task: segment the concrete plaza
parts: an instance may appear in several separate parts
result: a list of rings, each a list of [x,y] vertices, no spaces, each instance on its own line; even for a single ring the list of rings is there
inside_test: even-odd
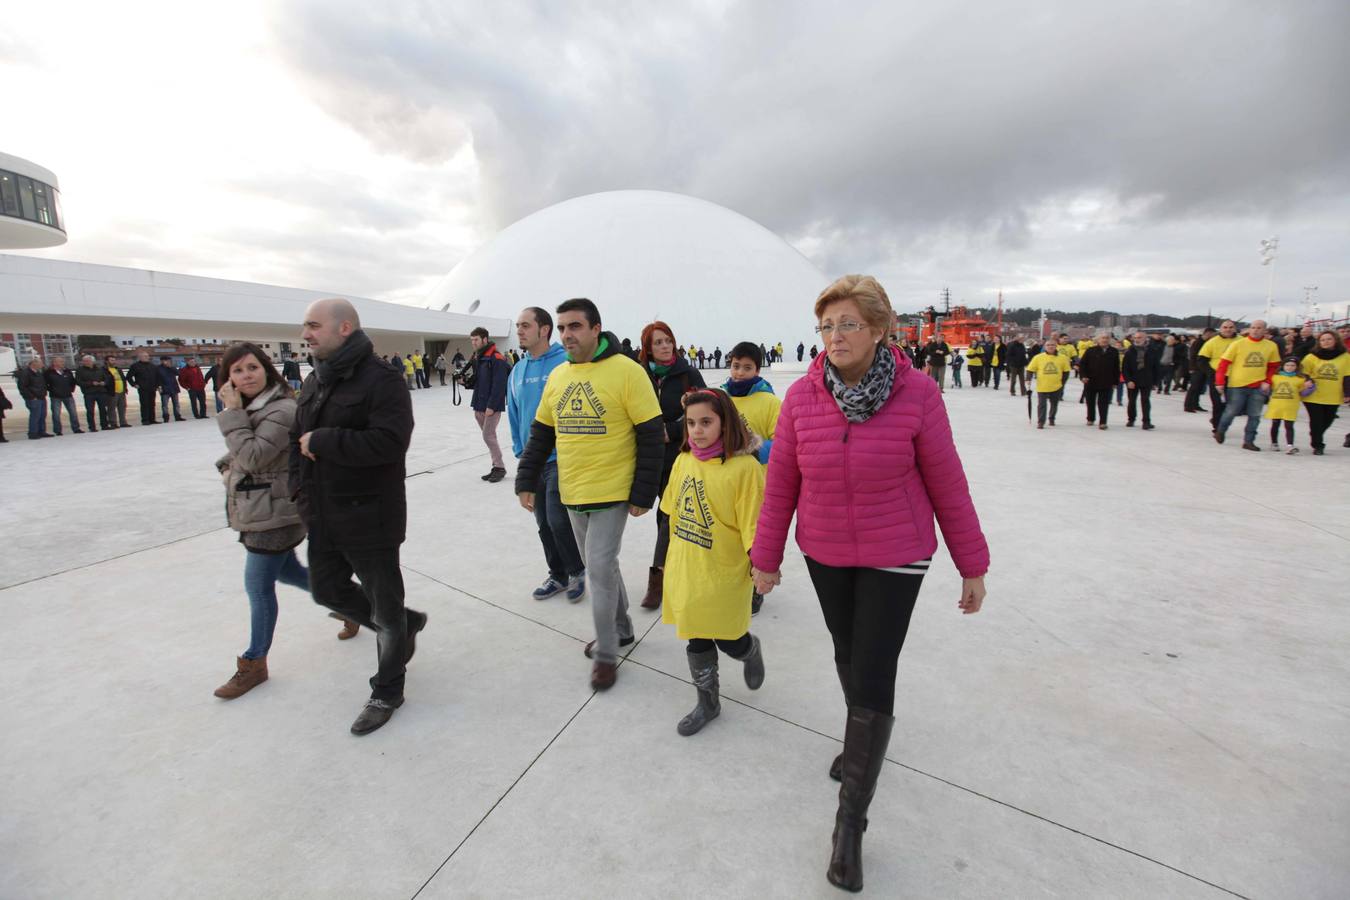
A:
[[[248,641],[241,548],[223,522],[221,487],[211,464],[224,447],[214,423],[194,421],[0,447],[4,493],[0,599],[16,628],[0,661],[0,897],[407,898],[494,897],[837,897],[824,878],[838,786],[826,777],[845,723],[829,642],[800,554],[791,545],[783,581],[752,625],[764,641],[767,682],[752,694],[725,661],[723,716],[694,738],[679,738],[674,724],[694,703],[681,640],[653,614],[634,609],[639,637],[610,692],[592,694],[582,647],[592,634],[589,604],[529,598],[545,572],[532,518],[517,506],[509,483],[485,484],[486,455],[468,410],[441,388],[414,393],[417,426],[409,459],[410,536],[402,554],[410,604],[431,614],[409,672],[407,703],[384,729],[361,739],[348,734],[376,661],[372,634],[339,644],[336,624],[301,591],[279,587],[282,610],[266,684],[228,704],[211,697]],[[924,587],[900,667],[895,734],[864,844],[867,894],[883,897],[1335,898],[1350,895],[1350,605],[1350,450],[1340,449],[1342,418],[1325,457],[1291,456],[1214,445],[1203,416],[1182,414],[1179,396],[1158,399],[1153,433],[1126,428],[1119,408],[1107,433],[1085,428],[1073,386],[1054,430],[1028,427],[1024,401],[990,389],[948,390],[949,410],[993,557],[984,612],[969,618],[957,613],[959,578],[942,550]],[[656,522],[632,520],[622,558],[634,604],[645,582]],[[767,372],[781,394],[796,374]]]

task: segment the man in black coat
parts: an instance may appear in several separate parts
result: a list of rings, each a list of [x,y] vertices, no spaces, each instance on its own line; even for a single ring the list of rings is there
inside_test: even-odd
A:
[[[80,429],[74,396],[77,383],[73,371],[66,367],[64,357],[56,356],[45,374],[50,400],[53,433],[58,436],[63,435],[61,413],[63,406],[69,417],[72,431],[78,434],[84,432]]]
[[[1086,424],[1091,425],[1095,422],[1100,430],[1106,430],[1108,415],[1111,403],[1111,395],[1120,378],[1120,353],[1110,345],[1110,337],[1105,333],[1098,333],[1093,346],[1087,348],[1080,359],[1079,375],[1085,386],[1087,414]],[[1131,413],[1134,408],[1132,400]],[[1147,423],[1147,411],[1145,417]]]
[[[1016,337],[1007,346],[1007,358],[1006,362],[1010,395],[1016,395],[1019,389],[1022,396],[1026,396],[1025,368],[1030,358],[1026,345],[1021,337]]]
[[[309,530],[308,552],[310,587],[315,601],[348,620],[371,628],[378,636],[378,671],[371,679],[372,696],[351,727],[352,734],[366,734],[384,725],[403,702],[406,665],[414,655],[416,634],[426,625],[427,614],[406,608],[398,554],[406,532],[405,459],[413,428],[412,404],[403,372],[377,359],[354,306],[342,298],[315,301],[306,312],[302,335],[316,358],[316,367],[303,384],[291,433],[290,471],[292,491]]]
[[[109,401],[108,382],[112,379],[105,367],[96,364],[95,358],[91,355],[86,355],[82,358],[80,367],[75,370],[74,376],[83,396],[88,431],[97,432],[100,426],[105,429],[116,428],[117,424]],[[99,427],[95,423],[95,412],[97,408]]]
[[[1217,333],[1212,327],[1206,327],[1198,338],[1191,342],[1188,353],[1188,360],[1191,376],[1190,384],[1184,399],[1184,411],[1189,412],[1207,412],[1199,404],[1201,396],[1208,386],[1212,409],[1218,409],[1223,404],[1213,383],[1213,373],[1206,358],[1199,356],[1199,352],[1207,341]]]
[[[1143,332],[1138,332],[1131,337],[1132,345],[1125,353],[1122,367],[1128,393],[1127,410],[1127,427],[1133,427],[1136,420],[1136,403],[1142,416],[1142,430],[1152,430],[1150,395],[1159,378],[1159,361],[1161,354],[1161,345],[1154,342]]]
[[[127,372],[127,382],[137,388],[141,419],[143,425],[156,424],[155,411],[155,393],[161,386],[159,367],[150,361],[149,351],[142,350],[137,352],[137,361],[130,366]]]
[[[930,373],[939,386],[940,392],[944,391],[945,370],[952,352],[950,346],[943,338],[939,331],[923,348],[920,357],[929,368]]]
[[[48,406],[48,390],[47,381],[40,357],[34,356],[23,366],[14,373],[14,380],[28,411],[28,436],[30,440],[53,436],[46,430],[46,422]]]

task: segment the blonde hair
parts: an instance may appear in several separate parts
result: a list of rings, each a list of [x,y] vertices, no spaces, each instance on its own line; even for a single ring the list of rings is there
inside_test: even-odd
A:
[[[825,289],[816,299],[814,309],[815,316],[819,320],[828,306],[839,301],[852,300],[858,305],[862,317],[867,326],[881,334],[880,346],[888,346],[891,339],[891,327],[895,315],[885,290],[872,276],[855,274],[840,277]]]

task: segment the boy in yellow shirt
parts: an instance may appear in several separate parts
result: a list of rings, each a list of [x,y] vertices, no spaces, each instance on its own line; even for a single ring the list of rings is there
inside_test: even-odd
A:
[[[760,375],[762,354],[758,346],[746,340],[737,344],[727,356],[730,376],[723,386],[747,431],[756,437],[760,443],[756,456],[762,464],[767,466],[782,403],[775,395],[771,384]],[[763,596],[754,591],[751,602],[751,614],[756,615],[762,606]]]

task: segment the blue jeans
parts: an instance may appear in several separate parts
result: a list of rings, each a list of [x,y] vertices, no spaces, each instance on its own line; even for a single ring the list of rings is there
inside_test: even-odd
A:
[[[584,568],[568,514],[560,499],[557,464],[554,460],[545,464],[540,480],[540,489],[535,497],[535,515],[540,539],[551,577],[565,584],[568,577],[583,574]]]
[[[76,405],[73,397],[56,398],[52,396],[50,403],[53,433],[59,435],[63,434],[63,429],[61,417],[61,408],[65,408],[70,419],[72,431],[80,431]]]
[[[1235,418],[1244,414],[1248,417],[1244,430],[1244,443],[1255,443],[1265,402],[1265,396],[1259,387],[1226,387],[1225,406],[1218,425],[1218,431],[1221,435],[1225,434]]]
[[[35,438],[46,432],[47,398],[40,398],[25,401],[29,414],[28,429],[28,438]]]
[[[270,648],[278,614],[278,606],[275,588],[277,581],[309,591],[309,574],[292,549],[282,554],[271,554],[247,551],[244,575],[245,589],[249,599],[251,615],[251,630],[250,645],[243,655],[246,659],[258,659],[266,656]]]
[[[182,419],[179,401],[179,396],[177,392],[171,393],[161,391],[161,402],[162,420],[167,422],[169,419],[169,409],[172,404],[173,417],[176,421]]]
[[[215,409],[218,414],[223,411],[223,404],[217,391],[214,395]]]

